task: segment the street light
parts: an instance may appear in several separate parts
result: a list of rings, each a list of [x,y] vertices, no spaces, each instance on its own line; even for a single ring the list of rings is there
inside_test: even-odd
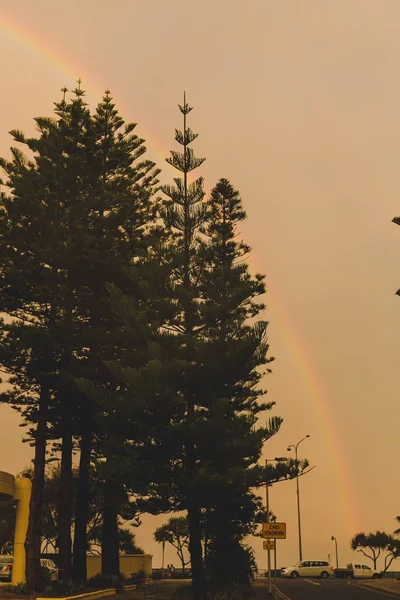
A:
[[[161,575],[161,579],[164,580],[164,564],[165,546],[165,540],[163,540],[162,543],[162,562]]]
[[[267,552],[268,562],[268,596],[272,596],[271,568],[271,562],[270,551],[268,548]],[[266,473],[266,508],[267,516],[266,514],[267,524],[270,520],[269,499],[269,486],[273,484],[268,484],[267,477],[267,471]],[[287,457],[275,457],[274,459],[270,459],[269,462],[284,462],[288,460]],[[274,542],[274,553],[275,575],[275,586],[276,584],[276,539]],[[266,468],[268,464],[268,458],[265,461]]]
[[[331,541],[335,541],[336,553],[336,566],[337,570],[339,568],[338,565],[338,551],[337,540],[334,535],[333,537],[332,535],[331,540]]]
[[[299,486],[299,482],[298,467],[297,470],[296,480],[297,486],[297,496],[298,518],[298,525],[299,547],[299,560],[302,561],[302,551],[301,528],[300,507]],[[287,450],[290,451],[293,449],[295,450],[295,459],[297,465],[298,459],[298,447],[305,439],[311,437],[308,433],[305,437],[300,440],[297,444],[288,446]]]

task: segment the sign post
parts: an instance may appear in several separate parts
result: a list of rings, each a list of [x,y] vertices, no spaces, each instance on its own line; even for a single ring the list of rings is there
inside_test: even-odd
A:
[[[286,523],[270,522],[268,521],[263,523],[262,535],[263,539],[264,537],[263,548],[268,550],[268,559],[270,555],[270,550],[274,550],[274,578],[275,592],[276,590],[276,539],[286,539]],[[271,596],[272,595],[270,559],[268,561],[268,595]]]
[[[268,597],[272,596],[271,573],[271,568],[270,549],[267,549],[267,556],[268,578]],[[263,532],[264,530],[264,526],[269,523],[270,519],[269,500],[269,485],[267,481],[266,483],[266,519],[267,523],[263,523]],[[267,466],[268,461],[266,459],[266,468]]]

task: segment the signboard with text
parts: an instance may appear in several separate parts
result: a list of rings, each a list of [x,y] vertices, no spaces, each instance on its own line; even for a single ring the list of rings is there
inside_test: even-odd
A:
[[[270,539],[267,539],[263,540],[263,549],[266,550],[274,550],[275,542],[275,541]]]
[[[286,523],[281,523],[267,522],[269,523],[263,522],[262,537],[268,539],[286,539]]]

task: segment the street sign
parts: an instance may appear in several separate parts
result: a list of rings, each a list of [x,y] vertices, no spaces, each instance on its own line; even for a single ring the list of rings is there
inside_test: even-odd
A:
[[[263,541],[263,549],[266,550],[274,550],[275,542],[274,540],[266,539],[264,540]]]
[[[262,532],[262,537],[268,539],[286,539],[286,523],[264,522]]]

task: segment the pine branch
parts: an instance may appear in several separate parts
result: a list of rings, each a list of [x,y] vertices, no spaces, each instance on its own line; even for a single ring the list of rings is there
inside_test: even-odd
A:
[[[179,144],[184,145],[188,145],[198,137],[198,134],[194,133],[190,128],[186,128],[186,130],[183,134],[180,130],[176,129],[175,130],[175,139]]]

